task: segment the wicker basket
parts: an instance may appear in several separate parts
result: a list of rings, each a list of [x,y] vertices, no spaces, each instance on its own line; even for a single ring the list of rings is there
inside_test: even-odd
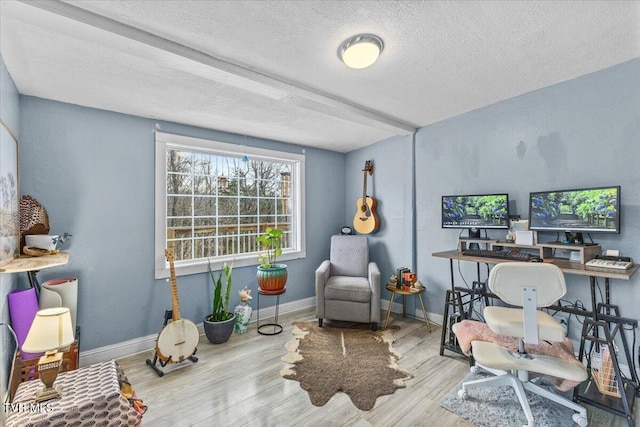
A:
[[[593,351],[591,355],[591,369],[592,377],[598,389],[602,394],[615,397],[620,397],[621,395],[611,357],[608,346],[601,346],[599,352]]]
[[[28,234],[48,234],[50,230],[49,219],[46,209],[34,198],[28,195],[23,195],[19,201],[20,235],[21,240],[20,245],[20,252],[23,253],[23,249],[25,245],[25,236]]]

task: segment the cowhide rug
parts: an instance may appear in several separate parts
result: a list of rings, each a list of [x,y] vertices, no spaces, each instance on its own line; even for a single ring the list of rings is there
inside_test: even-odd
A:
[[[405,381],[414,376],[398,368],[397,362],[402,356],[392,348],[393,338],[392,330],[399,330],[398,326],[373,332],[368,325],[360,325],[342,328],[325,324],[321,329],[316,322],[295,322],[293,330],[293,339],[285,345],[289,353],[280,359],[295,366],[281,370],[281,374],[284,378],[299,381],[301,388],[307,391],[313,405],[321,406],[327,403],[336,392],[345,392],[356,407],[362,410],[369,410],[374,407],[377,397],[394,393],[396,389],[405,387]]]

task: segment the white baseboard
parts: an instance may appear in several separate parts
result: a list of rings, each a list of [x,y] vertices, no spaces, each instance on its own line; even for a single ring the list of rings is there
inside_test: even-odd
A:
[[[158,334],[154,334],[86,351],[80,352],[80,366],[85,366],[127,356],[146,351],[150,352],[151,358],[155,343]],[[309,308],[315,306],[315,297],[311,297],[304,299],[281,304],[280,303],[279,314],[289,313]],[[269,318],[275,316],[275,306],[271,306],[263,309],[259,312],[261,321]],[[429,313],[428,316],[429,321],[438,325],[443,325],[443,315],[439,314]],[[392,312],[398,314],[402,313],[402,303],[393,302]],[[630,376],[630,370],[628,366],[621,363],[619,366],[625,375]],[[389,304],[389,300],[381,299],[381,310],[387,311]],[[416,317],[424,319],[424,314],[421,309],[416,309]],[[201,335],[204,334],[202,322],[196,325]],[[258,313],[256,309],[252,317],[252,324],[256,322]]]
[[[80,366],[85,366],[127,356],[146,351],[152,352],[155,347],[155,342],[157,338],[157,334],[152,334],[118,343],[85,351],[80,351]],[[304,299],[281,304],[279,308],[279,314],[289,313],[315,306],[315,297],[310,297]],[[275,306],[271,306],[263,309],[259,313],[256,309],[252,316],[252,323],[256,323],[258,313],[261,321],[275,316]],[[431,322],[442,325],[442,315],[429,313],[428,317]],[[394,303],[392,310],[395,313],[402,313],[402,305],[399,303]],[[381,308],[386,311],[390,301],[382,299],[381,302]],[[196,324],[201,335],[204,334],[202,323]],[[424,318],[424,313],[418,309],[415,316]]]
[[[80,358],[79,362],[81,367],[123,357],[142,352],[149,351],[151,357],[156,344],[157,334],[153,334],[102,347],[80,352]],[[304,299],[280,304],[279,309],[279,315],[293,312],[315,306],[315,297],[310,297]],[[255,323],[259,314],[261,322],[275,316],[275,305],[270,307],[264,308],[258,314],[258,309],[253,312],[251,323]],[[196,324],[201,335],[204,334],[203,323]]]

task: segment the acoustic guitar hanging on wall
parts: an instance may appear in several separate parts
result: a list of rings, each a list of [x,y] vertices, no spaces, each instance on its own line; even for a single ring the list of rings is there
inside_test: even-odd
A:
[[[369,234],[377,231],[380,227],[380,220],[376,212],[376,207],[377,203],[375,199],[367,196],[366,192],[367,188],[367,175],[373,175],[373,165],[371,161],[367,160],[365,163],[363,171],[363,188],[362,197],[358,199],[356,203],[357,207],[357,211],[354,217],[354,227],[357,232],[361,234]]]

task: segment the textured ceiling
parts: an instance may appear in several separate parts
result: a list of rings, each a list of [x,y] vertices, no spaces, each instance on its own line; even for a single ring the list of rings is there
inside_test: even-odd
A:
[[[258,137],[346,152],[398,134],[410,134],[413,129],[629,60],[640,56],[640,1],[580,2],[520,1],[516,2],[308,1],[42,1],[26,2],[1,0],[0,5],[0,49],[6,65],[21,94]],[[336,48],[348,37],[364,32],[376,34],[384,40],[385,48],[378,62],[366,70],[350,70],[339,61]]]

